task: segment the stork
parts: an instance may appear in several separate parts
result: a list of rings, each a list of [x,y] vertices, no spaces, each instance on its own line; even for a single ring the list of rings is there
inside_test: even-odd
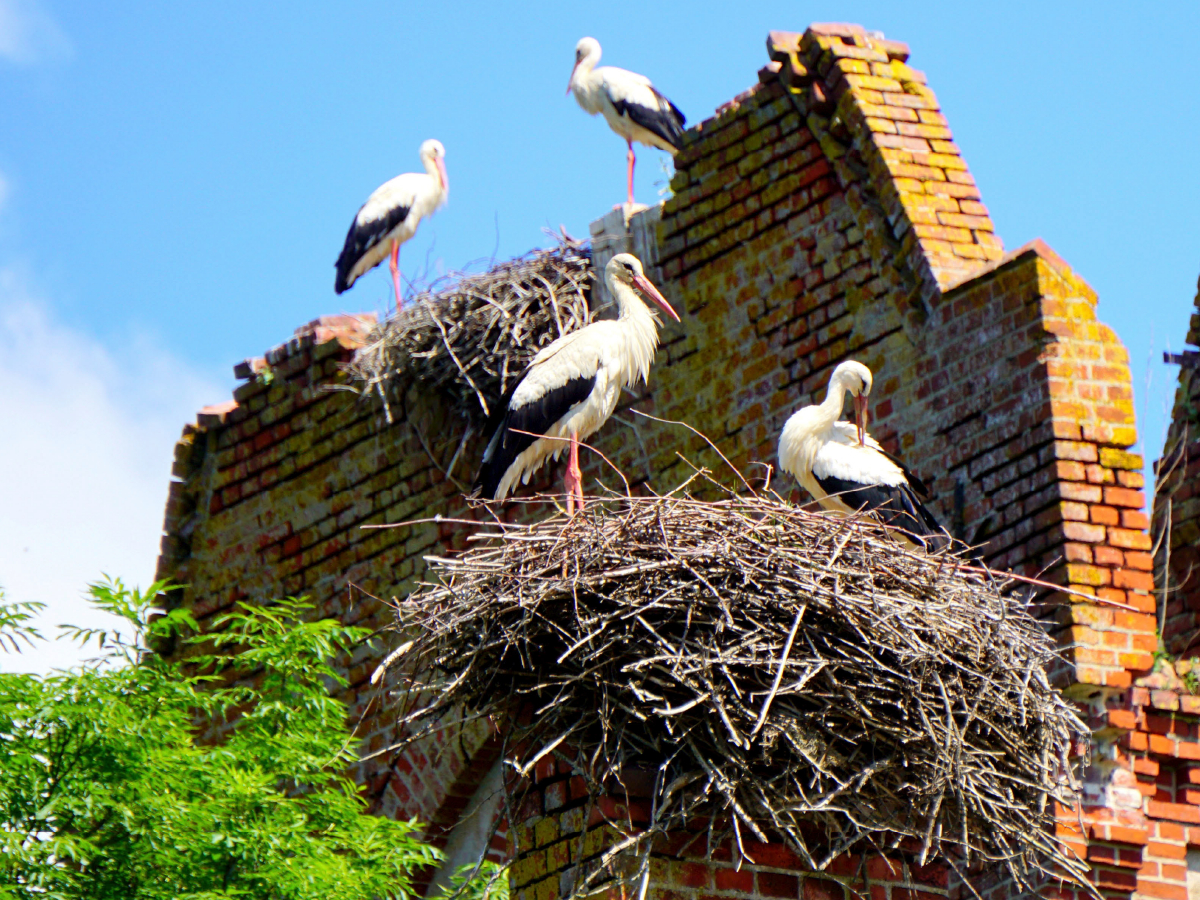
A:
[[[867,401],[872,385],[872,374],[864,364],[847,360],[834,368],[823,403],[804,407],[793,414],[785,424],[779,443],[780,468],[794,475],[823,508],[841,517],[863,509],[873,512],[908,545],[937,549],[946,544],[947,534],[917,496],[929,498],[925,484],[866,433]],[[839,421],[847,391],[853,396],[856,424]]]
[[[601,46],[594,38],[584,37],[576,44],[575,65],[570,78],[567,93],[573,93],[580,106],[591,115],[602,114],[612,130],[627,141],[627,161],[628,209],[634,207],[633,180],[635,160],[633,142],[655,147],[675,156],[686,120],[678,108],[657,90],[646,77],[623,69],[608,66],[595,68],[601,57]]]
[[[430,139],[421,144],[419,152],[426,173],[404,173],[384,183],[370,195],[353,220],[340,255],[336,263],[335,293],[340,294],[350,288],[359,277],[377,265],[390,254],[390,268],[398,309],[401,304],[401,296],[398,259],[400,245],[412,238],[421,220],[431,215],[446,202],[448,191],[448,182],[444,160],[445,150],[439,141]]]
[[[598,321],[561,337],[537,353],[494,418],[498,419],[486,448],[474,491],[488,499],[502,500],[518,482],[527,483],[532,473],[550,456],[558,457],[564,449],[570,449],[565,480],[568,514],[583,506],[582,480],[578,459],[578,442],[598,430],[614,411],[621,390],[647,378],[658,344],[658,319],[637,294],[650,298],[677,322],[681,319],[645,275],[640,261],[630,253],[614,255],[605,268],[606,282],[619,307],[618,319]]]

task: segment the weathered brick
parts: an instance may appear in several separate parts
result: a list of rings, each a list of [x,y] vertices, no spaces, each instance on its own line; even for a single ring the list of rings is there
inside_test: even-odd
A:
[[[834,364],[852,356],[874,367],[872,430],[917,471],[938,476],[931,508],[941,520],[980,534],[990,564],[1033,572],[1063,564],[1077,590],[1095,594],[1095,602],[1062,594],[1059,627],[1075,642],[1069,675],[1102,703],[1123,703],[1145,687],[1157,623],[1141,493],[1140,457],[1118,448],[1133,445],[1128,354],[1095,317],[1095,294],[1043,245],[1033,244],[989,267],[1004,252],[974,180],[924,79],[861,28],[835,26],[792,37],[773,35],[780,69],[685,135],[671,197],[647,240],[656,240],[663,289],[686,314],[684,324],[669,326],[649,381],[589,443],[655,490],[671,489],[681,478],[678,452],[718,473],[724,465],[708,447],[671,426],[627,415],[629,405],[703,430],[741,472],[774,459],[779,430],[790,411],[820,398]],[[205,418],[205,434],[219,449],[193,472],[188,452],[179,467],[196,497],[213,497],[197,526],[210,542],[186,559],[164,556],[163,574],[185,574],[191,604],[229,605],[234,586],[261,600],[295,587],[329,609],[347,610],[350,580],[379,596],[400,596],[426,572],[425,556],[464,546],[466,530],[448,525],[363,531],[358,524],[440,516],[447,520],[475,516],[438,468],[454,456],[463,481],[478,464],[479,435],[462,444],[461,417],[431,390],[416,390],[403,421],[388,427],[374,402],[327,391],[350,354],[328,324],[269,355],[285,376],[268,390],[238,390],[242,405],[223,421]],[[758,868],[686,859],[662,864],[661,895],[668,900],[707,900],[708,891],[822,900],[845,900],[845,884],[799,873],[796,860],[756,847]],[[568,825],[583,817],[568,773],[558,773],[512,829],[516,846],[536,847],[514,865],[515,900],[558,900]],[[385,788],[371,794],[376,809],[429,820],[469,800],[482,732],[467,750],[401,754]],[[870,863],[882,900],[942,897],[948,876],[893,860]],[[1132,707],[1095,713],[1096,721],[1122,733],[1101,768],[1131,777],[1129,756],[1150,746]],[[1145,842],[1145,828],[1114,821],[1077,838],[1079,847]],[[824,110],[803,122],[780,84],[785,59],[789,73],[803,72],[803,102]],[[1113,890],[1133,859],[1110,845],[1105,868]],[[1084,795],[1121,797],[1142,803],[1135,785],[1115,780]],[[375,752],[389,745],[377,705],[367,721]],[[589,488],[612,472],[587,453],[583,471]],[[526,490],[557,490],[559,472],[548,466]],[[842,859],[827,871],[850,884],[862,869]],[[838,106],[835,124],[817,96],[818,84]],[[1180,760],[1192,745],[1158,733]],[[351,670],[359,682],[370,675],[371,661],[358,659]],[[789,475],[771,483],[802,497]],[[364,709],[369,694],[355,686],[348,695]],[[587,838],[597,853],[609,838],[597,831]],[[1105,600],[1136,607],[1139,614],[1102,604]],[[169,533],[176,554],[185,542]]]

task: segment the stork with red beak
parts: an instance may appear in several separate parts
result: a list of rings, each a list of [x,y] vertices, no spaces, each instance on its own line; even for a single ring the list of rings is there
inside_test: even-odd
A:
[[[583,506],[582,478],[578,458],[579,442],[598,430],[613,413],[622,389],[646,380],[658,345],[658,320],[638,294],[650,299],[675,321],[681,320],[663,296],[645,276],[640,261],[628,252],[614,256],[605,267],[605,279],[619,309],[618,319],[597,321],[559,338],[540,351],[515,385],[496,416],[474,491],[487,499],[503,500],[518,483],[525,483],[549,456],[557,457],[566,449],[569,453],[565,484],[568,514]]]
[[[627,168],[628,208],[634,207],[633,180],[635,162],[634,141],[676,155],[686,119],[679,109],[657,90],[646,77],[623,69],[608,66],[595,68],[601,57],[601,45],[592,37],[584,37],[577,43],[574,66],[566,93],[573,93],[580,106],[591,115],[602,114],[612,130],[627,141]]]
[[[823,508],[843,517],[861,509],[875,513],[889,530],[909,545],[935,549],[945,545],[949,536],[917,496],[928,498],[928,490],[922,481],[866,433],[867,401],[872,385],[872,374],[866,366],[853,360],[838,364],[831,376],[825,400],[821,404],[804,407],[792,415],[784,426],[779,445],[780,468],[794,475]],[[856,424],[839,421],[847,392],[853,396]]]
[[[425,173],[404,173],[388,181],[374,191],[360,209],[351,225],[342,251],[336,263],[335,293],[340,294],[350,288],[359,277],[390,256],[389,268],[392,276],[397,308],[402,306],[398,259],[400,245],[412,238],[421,220],[429,216],[445,203],[448,192],[448,182],[444,160],[446,151],[438,140],[426,140],[420,147],[420,156],[425,168]]]

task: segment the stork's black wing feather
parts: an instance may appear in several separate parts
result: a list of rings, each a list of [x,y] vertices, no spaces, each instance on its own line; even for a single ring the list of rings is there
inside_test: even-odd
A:
[[[486,447],[480,471],[474,486],[474,492],[492,500],[507,471],[519,455],[531,445],[574,406],[586,400],[595,386],[595,375],[574,377],[564,384],[548,391],[536,399],[516,408],[511,408],[511,397],[517,385],[510,391],[502,412]]]
[[[623,99],[617,100],[610,97],[618,114],[627,115],[631,121],[658,136],[677,150],[686,120],[680,110],[669,100],[655,89],[650,87],[657,102],[656,107],[649,107]]]
[[[814,477],[825,492],[830,495],[836,495],[851,508],[870,511],[878,514],[885,525],[900,529],[924,541],[929,549],[936,550],[948,544],[947,534],[930,511],[922,504],[911,487],[906,485],[865,484],[832,476],[820,477],[814,471]]]
[[[907,466],[904,462],[894,455],[880,448],[879,452],[896,465],[902,472],[914,492],[923,500],[930,500],[932,495],[929,486]]]
[[[387,234],[408,216],[411,206],[398,206],[391,209],[382,217],[370,219],[361,223],[356,216],[350,227],[341,253],[336,263],[335,293],[340,294],[350,287],[348,281],[351,270],[367,252],[385,238]]]

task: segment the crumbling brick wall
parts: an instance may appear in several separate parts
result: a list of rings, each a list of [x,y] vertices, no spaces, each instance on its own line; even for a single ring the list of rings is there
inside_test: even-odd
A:
[[[1200,647],[1197,637],[1200,633],[1200,353],[1195,348],[1200,345],[1200,289],[1199,285],[1186,342],[1191,348],[1176,356],[1181,365],[1168,434],[1162,457],[1158,464],[1154,532],[1158,548],[1157,579],[1163,592],[1162,631],[1166,648],[1176,656],[1195,656]]]
[[[855,897],[871,900],[943,900],[952,894],[950,867],[935,859],[923,864],[898,854],[893,859],[877,854],[845,853],[835,857],[822,872],[810,872],[802,859],[782,843],[763,843],[744,833],[739,850],[734,838],[715,839],[701,826],[694,831],[677,832],[650,848],[646,900],[848,900]],[[552,900],[563,895],[577,876],[576,859],[592,865],[619,839],[618,832],[605,822],[645,821],[649,814],[648,804],[627,798],[604,798],[599,805],[588,802],[581,780],[561,764],[546,759],[537,765],[522,811],[526,819],[514,829],[515,858],[511,869],[514,900]],[[629,879],[640,861],[630,857],[614,867]],[[636,896],[637,880],[625,896]]]
[[[786,417],[798,406],[819,400],[834,365],[852,356],[874,369],[873,433],[935,487],[935,513],[993,564],[1071,588],[1046,599],[1047,615],[1066,653],[1060,680],[1091,715],[1099,745],[1083,796],[1083,835],[1065,811],[1062,835],[1093,860],[1106,888],[1127,895],[1137,880],[1155,813],[1142,803],[1149,756],[1164,726],[1134,679],[1149,677],[1155,644],[1154,602],[1133,414],[1127,354],[1115,335],[1096,319],[1096,294],[1040,241],[1006,254],[925,76],[908,66],[908,47],[838,24],[772,35],[758,83],[686,133],[668,202],[624,221],[610,215],[595,227],[606,247],[636,246],[684,322],[667,324],[649,386],[635,390],[593,442],[637,486],[674,487],[693,471],[678,452],[734,486],[736,478],[702,440],[680,426],[635,416],[629,407],[702,430],[745,477],[762,481]],[[159,573],[189,585],[181,599],[205,619],[237,600],[308,593],[323,611],[376,627],[388,620],[380,599],[404,592],[424,570],[424,556],[463,546],[467,528],[443,519],[472,518],[457,484],[473,476],[482,439],[460,452],[462,421],[438,397],[414,389],[393,425],[371,399],[332,390],[363,331],[360,321],[336,317],[318,321],[266,356],[270,377],[246,363],[234,403],[206,411],[180,444]],[[380,650],[364,650],[349,665],[348,703],[373,755],[360,774],[381,813],[419,816],[443,829],[452,823],[495,751],[482,729],[460,742],[434,740],[395,755],[394,713],[368,681]],[[588,483],[618,481],[598,457],[585,454]],[[530,489],[558,488],[560,473],[548,466]],[[774,474],[771,486],[804,500],[788,477]],[[1171,724],[1172,753],[1191,739]],[[1160,819],[1164,826],[1184,821],[1173,807]],[[426,520],[403,528],[363,528],[416,519]],[[1172,868],[1160,883],[1179,886]]]

